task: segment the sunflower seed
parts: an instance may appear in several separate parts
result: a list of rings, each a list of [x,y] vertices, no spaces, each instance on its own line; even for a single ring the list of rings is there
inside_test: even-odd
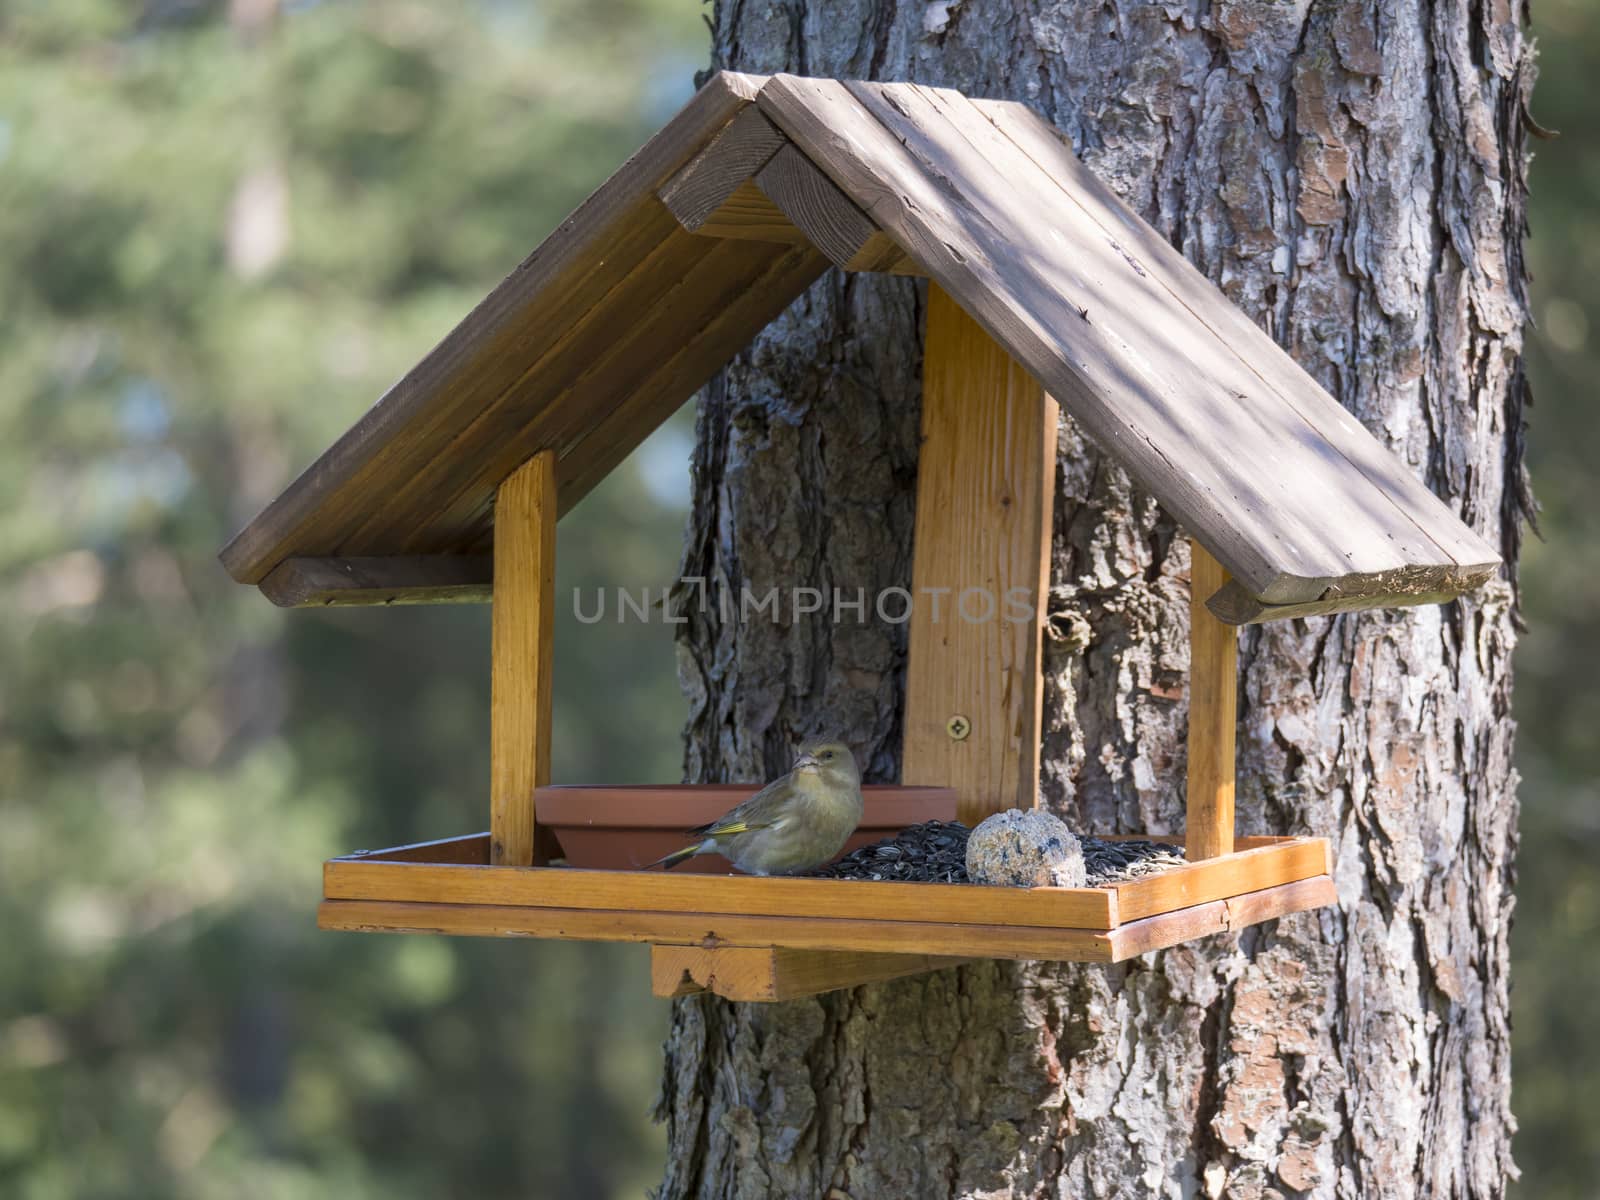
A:
[[[808,873],[812,877],[864,881],[967,883],[965,863],[968,828],[958,822],[926,822],[853,852],[832,863]],[[1185,864],[1182,846],[1139,839],[1111,841],[1080,834],[1089,887],[1098,887],[1148,875]]]

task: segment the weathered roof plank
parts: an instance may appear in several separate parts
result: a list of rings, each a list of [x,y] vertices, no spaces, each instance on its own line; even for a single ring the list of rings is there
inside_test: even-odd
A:
[[[1185,308],[1128,247],[1112,236],[988,118],[961,95],[903,84],[849,84],[778,76],[757,99],[774,121],[1063,401],[1073,415],[1264,601],[1279,604],[1313,601],[1330,592],[1350,594],[1437,590],[1461,565],[1336,451],[1304,414],[1286,402],[1210,327]]]
[[[566,314],[560,338],[495,400],[486,404],[450,438],[446,451],[418,457],[383,502],[347,531],[341,550],[373,543],[395,544],[402,553],[438,552],[459,541],[461,531],[492,505],[495,486],[537,451],[553,447],[563,458],[610,412],[638,393],[658,391],[670,379],[673,409],[764,327],[775,276],[785,274],[782,263],[811,263],[814,269],[777,305],[780,312],[827,264],[807,245],[702,239],[673,227],[653,253],[594,306],[575,319]],[[679,368],[685,361],[699,364],[698,377],[682,382]]]
[[[431,597],[482,595],[477,579],[443,578],[424,556],[485,554],[491,546],[495,487],[537,451],[557,451],[560,510],[567,510],[824,270],[830,257],[850,269],[913,270],[932,276],[1230,571],[1236,582],[1212,603],[1247,621],[1450,597],[1482,581],[1499,565],[1494,552],[1219,290],[1079,163],[1053,128],[1025,107],[922,86],[720,74],[573,214],[525,262],[226,548],[222,560],[238,580],[268,585],[292,602],[316,582],[314,602],[373,602],[434,581]],[[322,569],[335,557],[362,571]],[[761,211],[742,217],[740,195]]]
[[[1180,304],[1238,352],[1249,368],[1310,422],[1318,432],[1376,486],[1383,489],[1427,535],[1463,568],[1464,578],[1480,582],[1498,566],[1498,553],[1432,493],[1398,456],[1385,447],[1278,344],[1185,257],[1076,158],[1053,125],[1024,105],[1014,101],[972,100],[973,104],[1068,193],[1112,237],[1133,249],[1145,269],[1171,292]]]
[[[943,149],[923,124],[886,104],[862,100],[834,81],[777,76],[764,89],[757,101],[782,129],[979,322],[1050,390],[1101,444],[1141,480],[1171,479],[1161,498],[1181,521],[1218,542],[1217,555],[1255,590],[1272,588],[1282,575],[1286,556],[1294,565],[1293,580],[1315,595],[1324,589],[1332,572],[1317,580],[1297,552],[1263,544],[1257,529],[1268,500],[1247,480],[1227,481],[1220,475],[1229,465],[1197,452],[1191,473],[1169,459],[1166,446],[1183,440],[1165,407],[1149,405],[1149,393],[1174,387],[1170,380],[1148,378],[1146,364],[1119,343],[1109,345],[1095,325],[1116,315],[1094,295],[1075,263],[1058,260],[1045,225],[994,227],[991,203],[978,208],[969,202],[967,173],[990,177],[998,188],[1012,184],[993,169],[944,160]],[[1115,402],[1123,394],[1142,399],[1141,411],[1129,412]]]
[[[676,116],[559,226],[530,256],[220,553],[223,564],[238,581],[256,584],[285,557],[338,553],[350,530],[386,502],[393,482],[407,478],[416,463],[447,454],[460,425],[504,393],[566,324],[570,313],[596,302],[668,236],[685,236],[655,196],[655,190],[686,163],[751,102],[765,78],[722,71],[710,79]],[[354,547],[348,553],[393,553],[393,547]],[[562,500],[564,512],[579,497],[567,492]],[[441,529],[440,550],[449,538]]]

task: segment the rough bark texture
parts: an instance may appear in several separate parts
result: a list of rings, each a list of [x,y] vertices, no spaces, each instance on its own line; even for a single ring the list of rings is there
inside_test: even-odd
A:
[[[778,1006],[677,1002],[660,1103],[671,1133],[662,1197],[1501,1196],[1510,1170],[1507,950],[1516,813],[1509,706],[1514,584],[1502,581],[1453,606],[1251,628],[1241,643],[1240,832],[1323,833],[1337,839],[1339,907],[1168,950],[1113,968],[990,964]],[[1082,155],[1514,562],[1527,495],[1520,464],[1524,100],[1533,71],[1510,4],[1232,0],[1168,4],[721,0],[713,18],[716,66],[920,81],[1029,102],[1068,134]],[[922,294],[913,281],[829,274],[702,396],[686,574],[731,592],[803,585],[867,590],[910,585]],[[1045,802],[1086,830],[1171,832],[1181,828],[1188,549],[1172,522],[1067,421],[1060,442],[1044,756]],[[906,627],[811,616],[720,621],[714,604],[680,630],[680,670],[691,701],[688,778],[773,776],[798,738],[824,727],[851,729],[877,781],[897,778]]]

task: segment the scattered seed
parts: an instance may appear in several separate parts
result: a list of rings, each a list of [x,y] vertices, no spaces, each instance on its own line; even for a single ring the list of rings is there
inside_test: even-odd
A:
[[[808,873],[811,877],[861,881],[968,883],[965,863],[966,843],[970,830],[959,822],[929,822],[908,828],[891,837],[859,849],[834,862]],[[1109,841],[1087,835],[1080,835],[1089,887],[1097,887],[1157,873],[1186,862],[1181,846],[1142,840]]]

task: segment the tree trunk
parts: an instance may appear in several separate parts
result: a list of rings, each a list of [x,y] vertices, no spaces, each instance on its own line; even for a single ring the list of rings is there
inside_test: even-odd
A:
[[[1107,966],[989,963],[773,1007],[691,999],[676,1003],[660,1101],[671,1141],[661,1197],[1501,1196],[1511,1172],[1507,961],[1516,807],[1509,711],[1514,581],[1450,606],[1252,627],[1241,639],[1239,831],[1333,837],[1339,905]],[[1514,563],[1527,496],[1521,466],[1524,176],[1523,119],[1531,57],[1511,7],[1397,0],[1336,6],[1246,1],[1168,5],[837,0],[827,5],[719,0],[713,21],[715,64],[745,71],[921,81],[1029,103],[1069,135],[1085,162],[1168,236]],[[702,395],[686,574],[732,592],[801,585],[873,592],[910,583],[923,289],[910,280],[828,274]],[[1067,420],[1061,428],[1046,687],[1044,802],[1085,831],[1181,831],[1188,549],[1173,522]],[[906,627],[811,614],[721,622],[715,602],[680,629],[680,673],[691,700],[688,779],[772,777],[804,734],[848,729],[873,780],[897,779]]]

